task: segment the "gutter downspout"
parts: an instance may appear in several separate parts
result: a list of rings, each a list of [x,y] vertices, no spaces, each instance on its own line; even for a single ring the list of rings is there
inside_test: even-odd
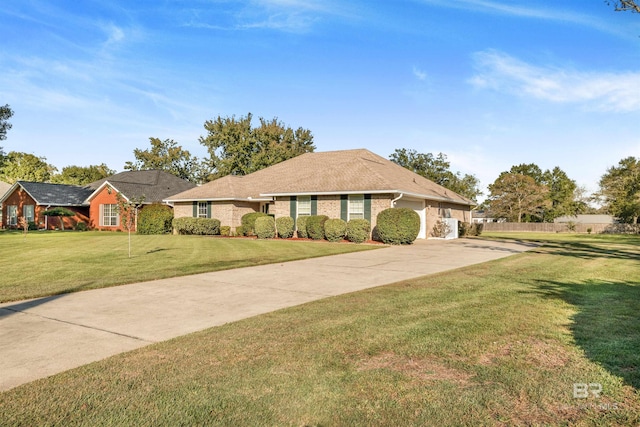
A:
[[[398,197],[394,199],[391,200],[391,208],[395,207],[396,202],[402,198],[404,194],[402,193],[400,193]]]

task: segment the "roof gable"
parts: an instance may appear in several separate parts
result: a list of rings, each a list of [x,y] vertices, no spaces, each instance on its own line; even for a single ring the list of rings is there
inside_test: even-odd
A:
[[[142,170],[138,171],[125,171],[87,185],[92,191],[88,197],[90,201],[107,184],[128,199],[144,199],[144,203],[152,203],[159,202],[173,194],[193,188],[195,184],[169,173],[159,170]]]

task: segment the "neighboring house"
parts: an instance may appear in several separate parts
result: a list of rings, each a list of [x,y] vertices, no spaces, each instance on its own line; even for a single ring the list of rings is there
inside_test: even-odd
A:
[[[3,198],[7,191],[11,188],[11,184],[5,183],[7,182],[0,181],[0,200]],[[3,226],[3,225],[2,204],[0,202],[0,228],[4,227]]]
[[[140,171],[126,171],[89,184],[93,191],[87,198],[87,202],[90,203],[90,227],[95,229],[108,230],[120,230],[124,229],[117,207],[118,201],[116,195],[120,194],[126,201],[139,202],[143,205],[155,203],[161,203],[164,199],[177,192],[182,192],[194,188],[195,184],[169,173],[158,170],[144,170]]]
[[[134,201],[142,200],[142,204],[161,203],[167,196],[196,187],[191,183],[166,172],[156,170],[123,172],[85,186],[17,181],[0,200],[0,204],[3,208],[2,221],[4,227],[17,227],[21,218],[35,222],[39,229],[54,229],[60,226],[59,218],[54,219],[43,215],[44,211],[56,207],[65,207],[75,212],[76,216],[63,218],[65,228],[72,228],[79,222],[85,222],[91,229],[120,230],[124,229],[117,207],[117,194],[121,194],[124,199]]]
[[[419,238],[428,238],[436,222],[442,218],[455,218],[466,223],[471,221],[471,207],[475,203],[425,178],[365,149],[307,153],[245,176],[227,176],[198,187],[168,197],[165,201],[174,207],[174,217],[211,217],[219,219],[222,225],[236,227],[241,225],[241,217],[246,213],[259,211],[272,214],[276,217],[289,216],[295,218],[305,215],[325,215],[347,221],[356,218],[366,218],[375,228],[378,213],[390,207],[407,207],[419,213],[421,224]]]
[[[473,210],[472,213],[472,223],[491,223],[495,222],[499,223],[506,222],[506,218],[497,218],[492,216],[488,211],[484,210]]]
[[[64,207],[76,213],[74,217],[62,217],[65,228],[71,228],[80,221],[88,223],[89,219],[89,207],[85,199],[93,192],[86,187],[58,184],[18,181],[5,194],[0,200],[2,207],[2,222],[4,227],[18,227],[22,218],[29,222],[34,222],[39,229],[54,229],[60,227],[60,218],[51,218],[43,214],[44,211],[57,207]]]
[[[564,223],[587,224],[613,224],[616,222],[615,217],[611,215],[595,214],[579,214],[581,215],[565,216],[559,217],[554,219],[554,223]]]

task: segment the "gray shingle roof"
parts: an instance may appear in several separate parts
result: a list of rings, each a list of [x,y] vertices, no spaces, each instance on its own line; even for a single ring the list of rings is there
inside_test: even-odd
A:
[[[40,205],[71,206],[76,206],[89,205],[86,202],[87,197],[93,192],[90,188],[72,185],[60,184],[42,183],[36,182],[18,181],[18,184]]]
[[[214,199],[259,199],[277,195],[320,194],[324,193],[339,194],[354,192],[400,192],[433,199],[468,205],[475,203],[411,171],[365,149],[337,151],[307,153],[245,176],[239,177],[227,176],[168,198],[168,201]]]
[[[125,171],[92,183],[87,186],[92,190],[90,194],[106,182],[107,182],[119,192],[129,199],[138,199],[144,196],[144,203],[150,203],[159,202],[174,194],[188,190],[196,185],[172,174],[158,170],[141,170],[139,171]]]

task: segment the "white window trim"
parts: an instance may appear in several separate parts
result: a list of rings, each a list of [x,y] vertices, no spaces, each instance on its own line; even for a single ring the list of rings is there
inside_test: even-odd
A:
[[[200,218],[207,218],[208,216],[208,202],[198,202],[197,207],[197,217]]]
[[[119,213],[117,209],[117,205],[113,204],[100,204],[100,227],[118,227],[120,224],[120,217]],[[111,214],[107,218],[115,218],[115,225],[111,224],[111,220],[109,224],[105,224],[105,206],[110,206]]]
[[[365,219],[364,195],[362,194],[360,195],[349,195],[348,198],[348,217],[347,215],[348,220],[355,219]],[[361,210],[354,209],[355,205],[351,203],[356,201],[360,202],[358,206],[361,206]],[[352,215],[356,215],[353,219]]]
[[[310,216],[311,214],[312,209],[311,196],[298,196],[297,201],[297,216]],[[308,203],[308,214],[307,212],[301,213],[301,207],[302,207],[301,203],[302,201],[305,205]],[[306,210],[306,206],[305,207],[305,212]]]
[[[7,220],[8,226],[17,226],[18,210],[18,206],[16,205],[7,205]]]
[[[34,222],[35,220],[35,205],[23,205],[23,216],[26,222]],[[27,214],[27,210],[29,207],[30,212],[28,213],[32,214],[30,218],[29,218]]]

